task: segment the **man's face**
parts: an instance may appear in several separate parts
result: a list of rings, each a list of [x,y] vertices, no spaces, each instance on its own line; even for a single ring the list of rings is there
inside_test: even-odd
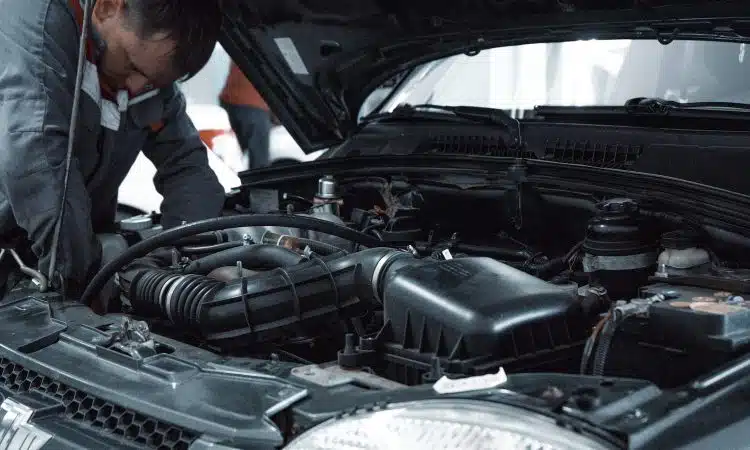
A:
[[[124,0],[97,0],[92,15],[92,23],[106,45],[100,63],[99,70],[102,81],[113,90],[126,89],[132,96],[152,89],[168,85],[178,78],[173,69],[172,56],[176,43],[161,33],[143,38],[139,36],[136,26],[127,19]]]

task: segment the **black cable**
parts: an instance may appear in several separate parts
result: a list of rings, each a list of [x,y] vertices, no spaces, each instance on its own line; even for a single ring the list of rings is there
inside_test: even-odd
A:
[[[374,230],[386,227],[386,223],[385,222],[382,222],[378,223],[372,223],[368,225],[361,230],[365,234],[373,230]]]
[[[298,195],[285,193],[284,195],[283,193],[283,199],[286,200],[294,200],[302,202],[308,205],[314,205],[313,201]]]
[[[204,233],[194,235],[179,239],[172,243],[173,246],[178,247],[193,246],[214,245],[228,242],[229,240],[225,232],[219,231]]]
[[[236,215],[204,220],[176,227],[153,236],[131,247],[99,270],[89,283],[80,299],[81,302],[88,305],[94,296],[119,269],[136,258],[141,257],[158,248],[169,245],[181,238],[207,232],[233,228],[260,226],[274,226],[306,229],[342,238],[367,247],[382,247],[384,243],[364,234],[339,224],[310,217],[291,215],[272,215],[259,214],[255,215]]]
[[[58,249],[65,210],[71,165],[73,157],[74,143],[78,121],[80,100],[82,88],[87,37],[91,21],[91,13],[95,2],[92,0],[84,0],[84,7],[81,34],[79,42],[79,50],[71,116],[68,135],[68,143],[65,164],[65,168],[62,195],[58,217],[54,229],[50,258],[50,264],[48,274],[48,279],[51,284],[55,277],[58,254]]]
[[[348,255],[347,251],[336,246],[324,242],[318,241],[312,239],[292,237],[298,244],[309,247],[314,252],[326,256],[333,254],[342,252]]]
[[[570,264],[571,260],[571,259],[575,257],[582,247],[584,243],[584,241],[579,241],[578,243],[574,245],[564,257],[563,261],[567,264]]]
[[[605,364],[618,323],[613,313],[603,327],[599,341],[595,351],[592,371],[592,375],[598,376],[602,376],[604,373]]]

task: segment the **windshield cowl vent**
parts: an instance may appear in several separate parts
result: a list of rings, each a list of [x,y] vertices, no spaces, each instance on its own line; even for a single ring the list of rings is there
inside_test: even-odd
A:
[[[517,150],[509,148],[506,144],[503,136],[499,135],[438,135],[432,137],[423,144],[418,151],[418,153],[433,153],[457,155],[485,156],[502,157],[515,157],[519,156]],[[524,156],[528,158],[532,158],[536,156],[530,152],[524,152]]]
[[[607,168],[628,169],[636,162],[643,152],[644,145],[640,144],[610,143],[596,142],[589,140],[558,139],[552,140],[546,140],[544,159],[559,162],[579,164]]]

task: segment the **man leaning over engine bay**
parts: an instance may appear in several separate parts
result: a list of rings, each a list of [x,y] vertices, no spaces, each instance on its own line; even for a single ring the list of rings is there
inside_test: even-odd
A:
[[[216,43],[221,23],[219,0],[94,0],[91,12],[73,154],[59,244],[55,279],[63,282],[67,295],[77,296],[102,263],[102,249],[95,233],[109,230],[115,219],[118,189],[141,150],[156,165],[155,187],[164,198],[161,209],[164,228],[221,215],[225,192],[209,165],[205,148],[186,113],[185,101],[175,81],[190,77],[206,64]],[[81,0],[0,0],[0,47],[3,64],[0,83],[0,237],[25,252],[24,257],[37,259],[39,271],[46,274],[50,267],[53,236],[63,194],[69,129],[74,95],[79,44],[84,14]]]

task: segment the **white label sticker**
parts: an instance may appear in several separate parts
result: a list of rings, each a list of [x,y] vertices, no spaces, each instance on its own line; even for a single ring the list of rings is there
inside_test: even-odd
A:
[[[444,376],[434,383],[433,388],[436,392],[441,394],[454,393],[482,390],[495,388],[507,382],[507,376],[502,366],[497,373],[458,379],[450,379]]]
[[[442,256],[443,256],[445,260],[452,260],[453,258],[451,253],[449,249],[444,249],[442,252]]]
[[[291,38],[285,37],[281,38],[275,38],[274,40],[280,51],[284,57],[287,63],[293,72],[298,75],[310,75],[298,51]]]

